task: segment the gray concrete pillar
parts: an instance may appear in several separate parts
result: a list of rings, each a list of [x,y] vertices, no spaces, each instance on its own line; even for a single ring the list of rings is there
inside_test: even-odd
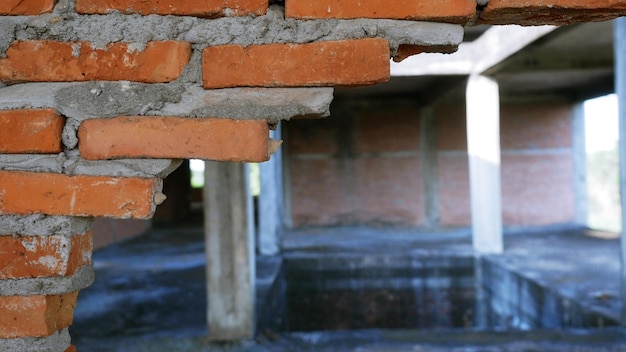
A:
[[[261,188],[259,198],[259,252],[263,255],[275,255],[280,252],[282,232],[283,211],[283,183],[282,156],[280,152],[273,154],[270,160],[260,164],[260,178]],[[270,137],[275,140],[281,140],[281,124],[279,123],[276,130],[270,132]]]
[[[574,171],[574,179],[575,211],[575,222],[580,225],[587,226],[588,222],[587,174],[585,136],[585,124],[584,103],[581,102],[574,105],[572,120],[572,148]]]
[[[614,54],[615,76],[615,90],[618,96],[619,132],[620,173],[620,189],[621,203],[622,225],[620,246],[621,262],[621,273],[620,277],[621,281],[622,313],[621,315],[622,325],[626,325],[626,226],[624,226],[626,217],[626,57],[624,54],[626,51],[626,18],[619,18],[614,21]]]
[[[421,162],[424,192],[425,211],[427,226],[431,228],[438,227],[440,223],[439,206],[439,193],[437,152],[436,127],[433,108],[430,106],[421,109],[420,116],[420,140]]]
[[[490,78],[478,75],[471,75],[468,81],[466,93],[467,121],[467,131],[470,183],[473,247],[479,253],[503,253],[502,224],[500,161],[499,100],[499,91],[497,82]]]
[[[207,316],[210,341],[230,341],[253,337],[254,330],[255,259],[251,194],[248,185],[248,170],[247,165],[240,163],[205,161],[204,211],[205,215],[205,241],[207,261],[207,289],[208,309]]]

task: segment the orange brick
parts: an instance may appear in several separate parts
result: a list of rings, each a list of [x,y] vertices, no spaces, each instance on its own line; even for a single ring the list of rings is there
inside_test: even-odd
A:
[[[491,0],[481,14],[479,23],[498,24],[512,24],[533,25],[552,24],[561,25],[581,22],[602,21],[611,19],[626,15],[626,3],[622,0],[599,0],[595,1],[581,0]]]
[[[359,18],[380,18],[461,23],[465,23],[475,15],[476,3],[471,0],[442,0],[438,1],[420,0],[399,0],[392,3],[381,0],[366,0],[362,1],[340,0],[319,0],[315,1],[303,0],[286,0],[285,7],[285,17],[290,18],[307,19],[330,18],[352,19]]]
[[[106,49],[95,49],[87,42],[78,42],[74,43],[47,41],[17,41],[12,43],[6,53],[6,59],[0,59],[0,80],[7,82],[44,81],[54,81],[125,80],[150,83],[167,82],[177,79],[190,58],[191,52],[191,46],[188,42],[166,41],[149,42],[144,50],[139,50],[127,43],[113,43],[108,45]]]
[[[389,62],[390,57],[388,41],[381,39],[373,39],[320,42],[305,44],[275,44],[250,46],[246,48],[236,45],[226,45],[206,48],[203,53],[203,79],[205,88],[243,87],[247,86],[262,87],[297,86],[344,86],[373,84],[388,81],[390,73]]]
[[[61,136],[64,124],[64,120],[61,116],[57,115],[53,109],[37,110],[27,109],[25,110],[12,110],[0,111],[0,153],[58,153],[62,151]]]
[[[401,44],[398,48],[397,52],[394,56],[393,59],[394,62],[400,62],[409,57],[415,55],[423,53],[443,53],[447,54],[456,52],[458,50],[458,46],[454,45],[441,45],[429,46],[413,45]]]
[[[269,129],[266,121],[256,120],[237,120],[212,118],[148,117],[117,117],[108,119],[93,119],[85,121],[81,124],[78,134],[81,157],[88,160],[147,157],[152,158],[197,158],[211,160],[261,162],[269,159]]]
[[[220,0],[196,1],[164,0],[110,0],[105,2],[97,0],[76,0],[76,11],[85,14],[105,14],[114,11],[119,11],[125,13],[135,13],[143,15],[155,14],[164,15],[187,15],[201,17],[218,17],[226,15],[231,16],[261,15],[265,14],[268,6],[268,0]]]
[[[81,235],[75,235],[70,238],[61,235],[39,236],[14,236],[8,235],[0,236],[0,247],[2,251],[0,258],[0,279],[9,279],[72,275],[77,269],[91,262],[92,234],[89,232]]]
[[[72,345],[67,349],[66,348],[65,352],[77,352],[77,350],[75,346],[73,345]]]
[[[25,215],[37,213],[52,215],[93,216],[101,216],[117,218],[148,218],[152,216],[155,207],[154,198],[155,193],[161,189],[161,181],[157,179],[77,175],[71,176],[62,174],[27,172],[0,171],[0,214],[14,214]]]
[[[69,294],[46,296],[39,295],[27,296],[6,296],[0,297],[0,338],[35,337],[46,337],[59,330],[70,326],[73,320],[73,313],[76,303],[78,292],[68,293]]]
[[[0,15],[38,15],[43,13],[47,13],[51,12],[57,0],[30,0],[26,1],[22,0],[2,0],[0,3]]]

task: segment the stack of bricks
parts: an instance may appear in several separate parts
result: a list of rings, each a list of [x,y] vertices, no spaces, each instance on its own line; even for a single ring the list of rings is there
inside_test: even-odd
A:
[[[151,218],[156,206],[166,198],[161,192],[162,179],[186,158],[259,162],[268,159],[277,146],[269,137],[269,130],[275,122],[301,116],[327,117],[334,87],[375,84],[389,79],[389,58],[400,59],[420,52],[453,52],[462,40],[463,25],[512,23],[533,24],[602,20],[625,13],[622,1],[535,0],[447,1],[401,0],[396,2],[333,0],[287,0],[284,6],[268,4],[267,0],[214,0],[210,1],[146,0],[3,0],[0,4],[0,351],[74,351],[67,329],[71,322],[78,291],[93,282],[90,223],[93,217]]]

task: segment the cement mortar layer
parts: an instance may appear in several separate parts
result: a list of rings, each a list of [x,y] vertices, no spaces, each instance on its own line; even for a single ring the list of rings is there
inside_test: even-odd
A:
[[[124,159],[97,161],[90,161],[79,158],[77,150],[73,150],[66,153],[62,153],[55,155],[33,154],[0,154],[0,170],[34,172],[40,172],[63,173],[71,176],[78,175],[104,176],[117,177],[164,178],[172,172],[182,164],[182,160],[178,159]]]
[[[0,89],[0,109],[53,108],[67,117],[62,136],[63,144],[70,150],[78,145],[77,131],[81,122],[87,119],[139,115],[164,116],[209,117],[244,119],[287,120],[295,116],[325,117],[330,114],[329,109],[333,96],[333,88],[237,88],[213,90],[206,90],[197,85],[182,83],[182,81],[201,81],[200,62],[199,51],[186,68],[180,80],[169,84],[153,84],[135,83],[123,81],[118,82],[52,83],[36,83],[18,84]]]
[[[0,296],[17,296],[40,295],[56,295],[79,291],[89,286],[94,282],[95,276],[93,265],[88,265],[80,268],[71,276],[47,277],[20,279],[16,279],[0,280]],[[0,351],[4,351],[0,347]]]
[[[6,339],[0,339],[0,351],[23,352],[39,352],[62,351],[67,350],[71,344],[71,338],[67,328],[56,332],[49,336],[41,338],[29,337]]]
[[[87,232],[91,228],[92,218],[83,217],[61,216],[49,216],[41,214],[22,216],[16,215],[0,215],[0,235],[17,235],[40,236],[57,235],[70,236]]]
[[[306,43],[321,41],[368,38],[376,37],[388,39],[393,55],[399,44],[406,44],[426,46],[437,45],[457,45],[463,40],[463,27],[459,25],[439,23],[398,20],[361,19],[347,20],[332,19],[310,20],[285,19],[283,7],[273,5],[268,10],[266,15],[255,17],[227,17],[215,19],[205,19],[183,16],[165,16],[153,15],[145,16],[114,13],[103,15],[78,15],[72,12],[59,11],[55,13],[29,17],[0,17],[0,28],[6,28],[8,35],[0,41],[0,55],[4,55],[7,43],[16,40],[48,39],[58,41],[88,41],[98,48],[104,48],[108,43],[119,42],[145,43],[156,40],[183,40],[204,46],[231,44],[247,45],[277,43]]]

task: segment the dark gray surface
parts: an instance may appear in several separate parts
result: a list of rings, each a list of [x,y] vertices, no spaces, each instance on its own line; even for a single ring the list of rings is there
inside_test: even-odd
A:
[[[465,330],[424,331],[406,330],[377,330],[312,333],[276,333],[269,330],[262,331],[255,340],[223,345],[210,344],[206,339],[204,269],[204,247],[201,227],[157,229],[136,239],[98,251],[94,255],[97,278],[95,284],[80,293],[74,326],[70,329],[75,343],[80,351],[403,351],[626,351],[626,331],[619,328],[584,330],[546,330],[503,332],[494,331],[484,332]],[[508,230],[505,240],[505,255],[488,258],[547,285],[561,293],[608,314],[619,312],[621,305],[616,296],[619,289],[618,239],[602,239],[586,236],[582,230],[565,226],[536,230]],[[286,237],[287,254],[310,255],[353,252],[430,253],[471,253],[471,243],[468,229],[437,233],[428,233],[406,229],[343,228],[339,229],[315,229],[288,233]],[[274,270],[276,260],[261,257],[257,266],[259,275],[265,277]]]

